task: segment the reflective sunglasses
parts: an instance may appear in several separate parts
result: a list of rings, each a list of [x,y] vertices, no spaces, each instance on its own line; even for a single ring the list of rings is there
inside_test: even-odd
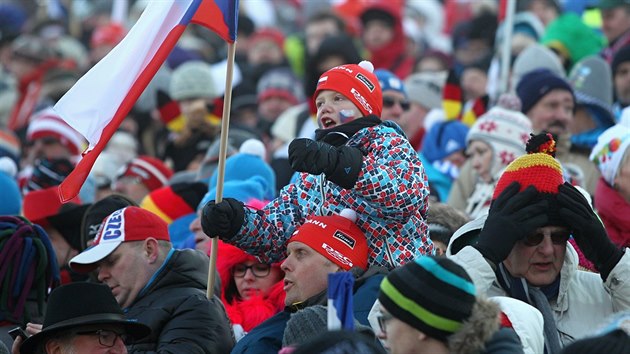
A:
[[[403,100],[398,100],[392,97],[387,96],[383,96],[383,106],[387,108],[389,108],[393,107],[396,103],[400,104],[401,108],[405,111],[409,110],[410,106],[410,102]]]
[[[93,335],[98,336],[99,344],[105,347],[113,347],[116,341],[119,336],[126,345],[129,338],[126,334],[118,333],[114,331],[110,330],[94,330],[96,331],[76,332],[77,335]]]
[[[376,317],[379,325],[379,327],[382,333],[384,334],[388,333],[386,331],[387,322],[388,322],[393,319],[393,316],[391,314],[387,313],[388,314],[382,314]]]
[[[551,233],[550,237],[553,244],[558,245],[564,245],[569,239],[571,235],[570,231],[557,231],[552,233]],[[543,233],[537,232],[527,236],[523,239],[523,243],[527,246],[531,246],[530,247],[539,245],[543,240],[545,236]]]
[[[246,272],[250,269],[255,277],[260,278],[267,276],[270,273],[271,265],[262,263],[258,263],[250,266],[243,264],[239,264],[235,265],[232,269],[232,275],[235,277],[241,278],[245,276]]]

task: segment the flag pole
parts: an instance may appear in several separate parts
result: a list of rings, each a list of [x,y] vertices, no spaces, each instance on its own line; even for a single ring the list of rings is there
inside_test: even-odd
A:
[[[509,71],[510,67],[511,46],[511,42],[513,30],[516,0],[507,0],[506,16],[504,20],[504,30],[505,32],[503,38],[501,57],[499,95],[508,92]]]
[[[228,42],[227,64],[227,68],[224,99],[223,110],[221,124],[220,145],[218,165],[217,170],[218,174],[216,190],[216,203],[222,202],[223,196],[223,190],[227,149],[229,123],[231,104],[233,71],[235,59],[235,52],[236,40],[233,44]],[[214,295],[214,289],[216,268],[218,241],[217,237],[211,237],[211,250],[208,274],[207,290],[206,294],[209,299]]]

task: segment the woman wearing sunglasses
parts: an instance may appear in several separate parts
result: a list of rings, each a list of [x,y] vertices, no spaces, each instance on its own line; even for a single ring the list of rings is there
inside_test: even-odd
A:
[[[259,262],[256,258],[233,246],[219,241],[218,250],[217,269],[220,275],[222,288],[221,297],[235,332],[237,341],[256,326],[283,309],[285,294],[283,290],[283,283],[284,273],[280,268],[280,263],[269,264]]]

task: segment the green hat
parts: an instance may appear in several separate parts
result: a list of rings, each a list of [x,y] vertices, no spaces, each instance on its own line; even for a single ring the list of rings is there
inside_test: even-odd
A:
[[[626,5],[630,5],[630,0],[600,0],[596,7],[600,9],[610,9],[621,6]]]

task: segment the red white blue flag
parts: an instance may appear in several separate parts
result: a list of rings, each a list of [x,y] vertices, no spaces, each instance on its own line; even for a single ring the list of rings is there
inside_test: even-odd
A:
[[[236,40],[238,9],[238,0],[162,0],[150,2],[139,19],[126,36],[113,50],[89,71],[59,100],[54,109],[64,120],[87,139],[89,145],[81,161],[59,187],[59,194],[62,201],[68,201],[77,195],[98,156],[173,48],[189,23],[199,24],[212,30],[227,42],[232,43]]]
[[[327,314],[327,322],[329,330],[337,330],[341,329],[348,330],[354,330],[353,294],[354,276],[349,272],[328,273],[328,291]]]

